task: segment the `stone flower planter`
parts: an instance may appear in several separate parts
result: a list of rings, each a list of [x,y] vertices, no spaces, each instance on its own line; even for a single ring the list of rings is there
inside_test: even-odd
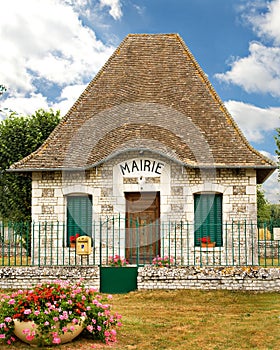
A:
[[[32,321],[26,321],[26,322],[15,319],[14,322],[14,334],[22,341],[31,345],[50,345],[45,342],[41,337],[41,333],[38,333],[38,326]],[[60,334],[56,337],[57,343],[54,342],[53,344],[63,344],[71,341],[75,338],[82,332],[84,328],[82,325],[77,325],[69,324],[68,327],[70,330],[70,326],[74,326],[74,330]],[[55,328],[52,332],[58,332]],[[34,336],[37,334],[39,337]]]

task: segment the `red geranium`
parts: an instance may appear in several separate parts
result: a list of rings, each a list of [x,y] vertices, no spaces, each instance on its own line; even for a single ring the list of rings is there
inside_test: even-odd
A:
[[[79,233],[75,233],[77,234],[73,236],[70,236],[70,241],[71,243],[75,243],[77,238],[81,235]]]
[[[211,243],[211,238],[208,236],[204,237],[197,239],[202,243],[206,243],[207,244]]]
[[[20,322],[24,324],[27,321],[31,321],[38,327],[38,332],[34,333],[25,333],[27,341],[37,337],[38,344],[45,345],[54,345],[59,344],[61,335],[67,332],[72,332],[75,325],[80,324],[89,332],[94,339],[99,339],[108,344],[116,341],[116,326],[121,326],[120,320],[121,316],[117,313],[113,314],[109,302],[112,297],[111,295],[107,297],[98,293],[97,291],[80,283],[72,284],[68,281],[63,281],[60,280],[36,285],[32,290],[19,290],[6,295],[0,295],[0,347],[1,349],[1,340],[9,344],[16,339],[13,334],[14,328],[14,322]],[[27,327],[24,331],[28,331]]]

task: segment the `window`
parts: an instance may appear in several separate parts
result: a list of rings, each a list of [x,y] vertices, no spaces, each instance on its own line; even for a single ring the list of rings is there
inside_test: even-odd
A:
[[[200,246],[200,242],[201,238],[206,237],[210,237],[211,242],[216,242],[215,247],[220,247],[223,245],[222,236],[222,194],[194,194],[194,204],[195,216],[194,214],[195,222],[195,246]]]
[[[68,196],[67,199],[67,245],[70,246],[70,236],[73,236],[77,234],[82,235],[92,236],[92,197],[87,195],[83,195],[79,196]]]

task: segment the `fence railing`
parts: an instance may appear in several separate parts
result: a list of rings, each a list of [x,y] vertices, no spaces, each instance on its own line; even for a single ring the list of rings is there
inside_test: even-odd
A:
[[[179,266],[230,266],[249,265],[280,266],[280,227],[274,227],[273,223],[259,225],[255,223],[243,222],[231,222],[224,223],[218,229],[211,225],[203,225],[199,226],[186,222],[160,221],[149,223],[136,221],[132,222],[120,217],[95,220],[89,228],[82,226],[82,236],[90,232],[91,240],[90,255],[80,255],[76,245],[72,246],[70,242],[69,232],[76,230],[79,234],[79,227],[70,227],[65,223],[42,222],[36,223],[0,223],[0,266],[27,266],[104,265],[108,265],[112,256],[118,255],[125,258],[132,265],[142,265],[151,264],[156,256],[167,257],[172,257],[173,263]]]

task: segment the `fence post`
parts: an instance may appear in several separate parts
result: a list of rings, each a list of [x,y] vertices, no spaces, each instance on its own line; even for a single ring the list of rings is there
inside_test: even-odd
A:
[[[100,216],[99,223],[99,232],[100,230],[99,234],[100,238],[99,251],[100,267],[102,266],[102,223],[101,218]]]

